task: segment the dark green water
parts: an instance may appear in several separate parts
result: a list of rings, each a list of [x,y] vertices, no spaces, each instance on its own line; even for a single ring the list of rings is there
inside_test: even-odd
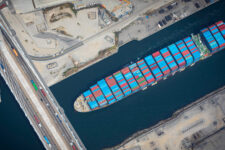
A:
[[[214,55],[212,57],[198,63],[194,66],[165,80],[154,86],[149,88],[145,91],[141,91],[111,106],[101,110],[89,113],[78,113],[73,110],[73,102],[82,92],[102,78],[116,71],[138,57],[142,57],[187,36],[194,32],[198,32],[201,29],[219,20],[225,20],[225,1],[221,1],[185,19],[158,33],[139,42],[135,41],[121,47],[119,53],[98,63],[71,77],[51,87],[51,89],[60,104],[64,109],[66,114],[81,138],[88,149],[97,150],[107,147],[113,146],[123,141],[123,140],[137,131],[146,128],[155,124],[159,121],[170,117],[172,113],[178,109],[183,107],[210,92],[224,85],[225,85],[225,50]],[[44,149],[19,107],[11,93],[1,78],[0,82],[2,91],[3,101],[0,105],[0,149],[29,149]]]

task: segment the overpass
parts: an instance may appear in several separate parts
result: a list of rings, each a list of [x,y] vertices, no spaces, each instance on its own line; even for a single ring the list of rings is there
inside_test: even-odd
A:
[[[33,127],[46,149],[74,149],[72,150],[79,149],[86,149],[76,132],[65,115],[63,109],[59,105],[53,95],[44,82],[38,73],[33,65],[29,60],[23,50],[17,42],[14,36],[12,36],[11,29],[7,25],[2,18],[0,18],[2,22],[1,26],[0,41],[0,62],[2,65],[1,74],[5,80],[24,112]]]

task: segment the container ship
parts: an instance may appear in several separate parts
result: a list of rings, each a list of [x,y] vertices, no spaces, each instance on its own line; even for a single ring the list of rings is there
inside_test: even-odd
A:
[[[198,34],[193,34],[166,47],[147,56],[142,59],[140,59],[135,63],[129,64],[131,65],[125,67],[109,76],[105,78],[100,80],[79,96],[74,103],[74,109],[79,112],[88,112],[104,108],[121,100],[141,90],[143,90],[150,86],[157,84],[160,80],[165,79],[170,75],[174,75],[177,71],[181,71],[188,67],[193,65],[197,62],[208,57],[217,52],[225,48],[225,24],[223,21],[219,21],[214,24],[201,30]]]

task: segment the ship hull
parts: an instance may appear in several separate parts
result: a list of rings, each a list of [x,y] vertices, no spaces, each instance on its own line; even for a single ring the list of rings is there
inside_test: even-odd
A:
[[[149,55],[142,59],[138,59],[138,61],[127,66],[118,71],[111,75],[99,81],[88,90],[79,96],[74,103],[74,109],[79,112],[89,112],[107,107],[141,90],[145,90],[148,86],[152,86],[156,84],[163,79],[167,79],[170,75],[174,75],[178,71],[180,72],[186,69],[187,67],[191,67],[199,61],[207,58],[217,52],[225,48],[225,25],[221,20],[213,25],[203,29],[201,31],[199,34],[189,36],[170,45],[160,50],[155,52],[151,55]]]

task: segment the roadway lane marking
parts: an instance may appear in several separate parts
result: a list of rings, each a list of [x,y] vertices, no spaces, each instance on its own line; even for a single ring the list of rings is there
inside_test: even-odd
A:
[[[58,143],[61,149],[65,150],[68,149],[66,145],[61,137],[57,131],[55,127],[51,122],[47,115],[46,115],[47,113],[43,108],[41,105],[39,100],[35,95],[32,89],[33,87],[30,86],[27,81],[18,67],[16,63],[2,41],[2,39],[0,42],[3,54],[5,55],[5,58],[7,58],[8,63],[10,66],[14,71],[18,79],[18,81],[20,81],[22,86],[23,86],[25,90],[26,88],[26,92],[30,98],[30,99],[33,103],[38,111],[38,112],[44,121],[47,125],[47,127],[52,133],[52,135]]]

